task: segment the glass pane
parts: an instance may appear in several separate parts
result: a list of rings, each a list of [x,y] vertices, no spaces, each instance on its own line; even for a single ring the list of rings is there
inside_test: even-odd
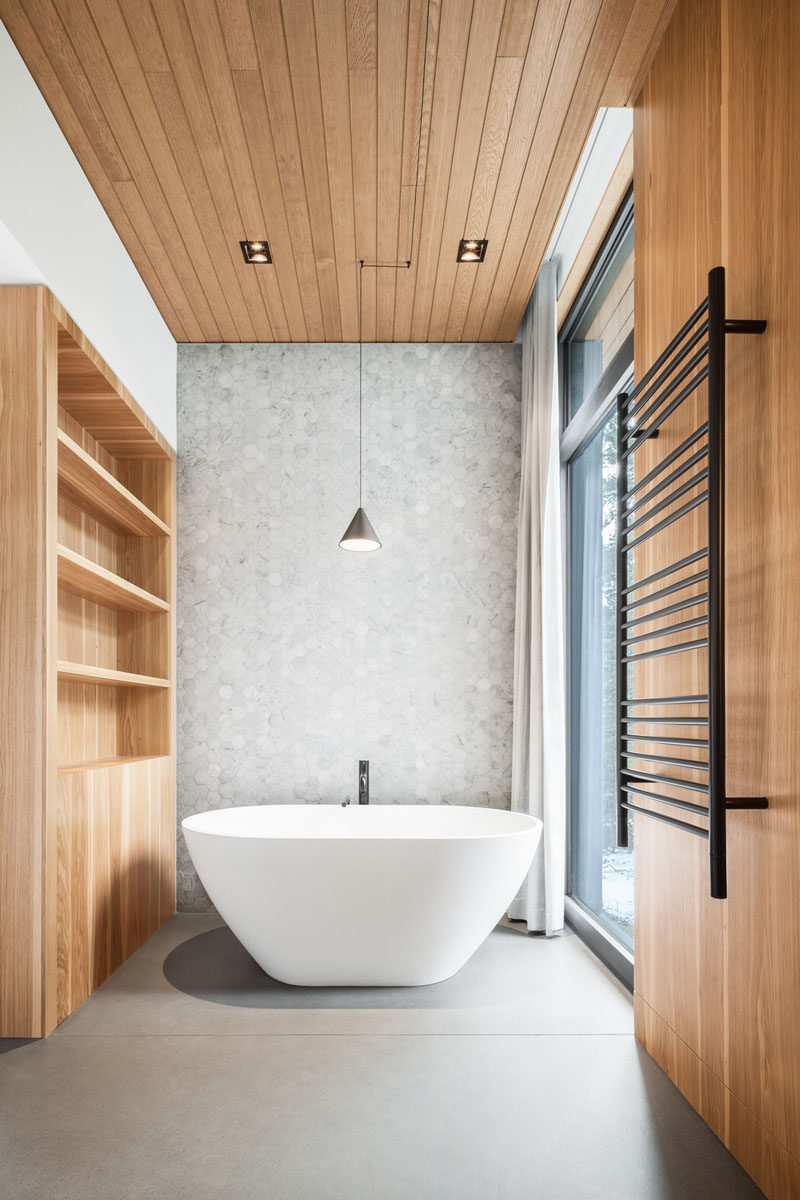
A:
[[[633,328],[633,270],[634,266],[633,227],[631,223],[604,277],[596,289],[590,304],[573,332],[567,345],[567,418],[571,418],[577,411]]]
[[[570,508],[570,696],[571,825],[571,893],[629,948],[633,944],[633,849],[616,849],[616,414],[570,463],[568,480]]]

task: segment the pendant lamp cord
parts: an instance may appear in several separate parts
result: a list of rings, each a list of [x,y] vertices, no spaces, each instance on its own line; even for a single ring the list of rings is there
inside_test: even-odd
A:
[[[362,292],[364,262],[363,258],[360,262],[359,281],[359,318],[358,325],[359,347],[359,508],[362,508],[362,440],[363,422],[362,418],[363,400],[363,351],[362,328]]]

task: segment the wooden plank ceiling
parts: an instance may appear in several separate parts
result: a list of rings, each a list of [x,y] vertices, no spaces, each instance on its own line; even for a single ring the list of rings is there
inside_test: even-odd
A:
[[[352,341],[358,338],[358,261],[413,260],[410,269],[364,271],[363,334],[366,341],[513,340],[564,196],[598,106],[631,104],[675,0],[299,0],[0,0],[2,18],[177,341]],[[481,266],[456,264],[457,241],[464,236],[489,238],[488,252]],[[265,236],[270,240],[275,266],[247,266],[238,241]]]

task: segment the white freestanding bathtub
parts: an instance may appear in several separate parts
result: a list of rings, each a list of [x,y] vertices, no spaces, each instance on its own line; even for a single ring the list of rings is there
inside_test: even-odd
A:
[[[221,809],[187,818],[181,824],[194,865],[217,910],[252,957],[272,978],[294,985],[400,986],[430,984],[450,977],[459,970],[489,934],[516,893],[532,862],[541,834],[541,821],[526,815],[478,807],[423,805],[277,805]]]

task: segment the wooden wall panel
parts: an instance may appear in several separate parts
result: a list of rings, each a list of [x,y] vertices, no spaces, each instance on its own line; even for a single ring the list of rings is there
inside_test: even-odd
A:
[[[0,913],[0,1036],[16,1036],[21,1027],[38,1036],[48,1027],[47,973],[49,969],[46,925],[51,883],[47,853],[49,833],[46,799],[49,782],[55,778],[55,748],[48,734],[54,726],[54,688],[55,624],[47,618],[47,595],[53,578],[52,525],[55,516],[47,485],[54,469],[51,448],[55,436],[56,396],[47,383],[55,351],[55,324],[47,310],[44,288],[0,287],[0,655],[0,713]]]
[[[63,1020],[173,913],[174,898],[168,857],[174,816],[169,758],[163,758],[61,776],[58,785],[58,1021]]]
[[[793,398],[800,368],[800,342],[792,326],[800,307],[800,284],[796,270],[796,198],[800,184],[800,148],[794,114],[800,101],[795,62],[800,39],[800,8],[789,0],[753,5],[741,0],[681,0],[643,85],[635,113],[636,275],[636,369],[640,374],[705,292],[707,271],[719,262],[726,267],[730,315],[765,317],[769,326],[763,338],[728,338],[727,632],[728,718],[728,795],[767,794],[768,813],[732,813],[729,818],[729,900],[709,900],[706,844],[636,819],[636,1032],[640,1039],[769,1196],[785,1200],[800,1194],[800,759],[798,660],[800,656],[800,502],[800,411]]]

